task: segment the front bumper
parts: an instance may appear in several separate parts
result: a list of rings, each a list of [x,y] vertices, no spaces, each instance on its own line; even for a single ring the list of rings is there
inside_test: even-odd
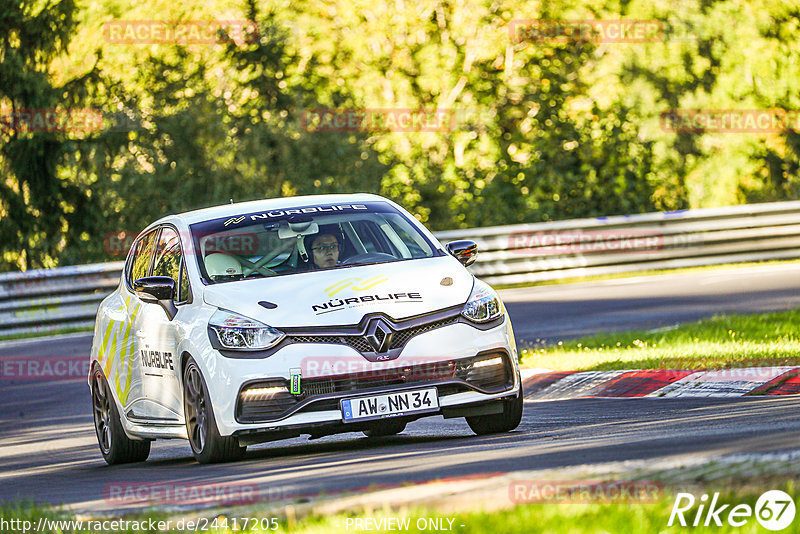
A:
[[[465,406],[493,406],[497,400],[516,395],[519,389],[517,354],[510,323],[506,317],[501,324],[489,329],[481,329],[460,322],[420,334],[407,341],[398,359],[386,362],[370,362],[351,346],[330,344],[294,343],[282,348],[267,358],[254,360],[225,358],[216,353],[207,355],[215,364],[209,371],[207,381],[220,435],[259,436],[258,442],[267,434],[275,435],[274,439],[305,433],[321,435],[338,431],[358,431],[360,423],[343,423],[339,401],[343,398],[408,389],[437,387],[440,412],[409,416],[409,420],[428,415],[461,413],[454,408]],[[466,370],[465,363],[499,358],[504,362],[501,375],[489,368],[487,373]],[[254,402],[243,402],[242,391],[249,388],[260,388],[271,393],[283,389],[278,397]],[[292,374],[301,374],[301,395],[291,395],[288,390]]]
[[[243,445],[247,445],[288,438],[308,434],[313,438],[339,433],[363,431],[374,427],[376,420],[360,422],[343,422],[341,410],[337,410],[328,412],[320,412],[321,417],[313,421],[297,422],[297,415],[286,419],[277,426],[272,425],[261,428],[254,428],[239,430],[233,433]],[[399,416],[395,418],[408,422],[424,417],[441,415],[447,418],[502,414],[505,400],[509,400],[516,396],[519,390],[515,388],[512,392],[489,396],[481,395],[479,399],[468,393],[439,396],[440,408],[436,411]],[[403,389],[391,389],[384,392],[397,392]]]
[[[299,393],[292,394],[290,381],[283,379],[259,380],[249,382],[243,385],[238,396],[235,417],[238,423],[264,423],[284,420],[296,414],[338,410],[340,400],[352,397],[435,386],[440,400],[455,394],[473,391],[488,395],[512,391],[515,381],[514,367],[506,350],[488,350],[473,357],[456,360],[446,360],[357,373],[320,377],[313,377],[299,383]]]

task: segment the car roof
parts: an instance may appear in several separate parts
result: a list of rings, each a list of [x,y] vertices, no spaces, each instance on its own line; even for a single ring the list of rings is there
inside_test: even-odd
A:
[[[222,205],[166,216],[151,224],[147,228],[160,224],[179,220],[187,224],[192,224],[203,221],[255,212],[282,209],[289,209],[308,205],[350,203],[360,201],[388,201],[383,197],[372,194],[359,193],[351,194],[316,195],[285,197],[259,200]]]

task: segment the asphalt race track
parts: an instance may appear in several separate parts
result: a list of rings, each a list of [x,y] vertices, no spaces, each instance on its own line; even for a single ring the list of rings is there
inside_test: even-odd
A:
[[[68,505],[83,511],[116,511],[149,505],[115,499],[112,493],[120,488],[159,485],[251,484],[279,499],[438,479],[524,470],[534,470],[630,460],[649,460],[682,457],[714,458],[724,454],[794,451],[800,439],[800,397],[720,399],[584,399],[526,403],[523,422],[514,433],[476,438],[462,419],[444,420],[439,417],[417,421],[399,436],[370,440],[356,433],[311,440],[300,438],[251,447],[243,462],[202,467],[194,462],[188,444],[182,440],[155,442],[148,463],[108,468],[98,452],[92,423],[88,387],[81,377],[58,381],[8,379],[0,378],[0,500],[8,502],[20,499]],[[800,266],[782,265],[735,270],[709,271],[562,286],[549,286],[503,292],[519,341],[553,340],[597,331],[633,328],[656,328],[721,312],[754,312],[800,307]],[[80,335],[56,339],[1,345],[0,359],[72,357],[88,354],[90,336]]]
[[[512,318],[518,343],[550,342],[597,333],[635,329],[643,330],[666,327],[676,324],[694,321],[717,314],[770,312],[800,307],[800,264],[784,264],[747,268],[710,270],[592,282],[507,290],[502,292],[502,297]]]

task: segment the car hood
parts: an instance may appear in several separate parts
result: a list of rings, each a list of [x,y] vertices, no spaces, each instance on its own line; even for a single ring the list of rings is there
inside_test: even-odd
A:
[[[307,327],[358,324],[365,314],[382,312],[398,320],[465,303],[472,289],[473,277],[454,257],[444,256],[395,262],[225,283],[204,287],[204,303],[235,312],[276,327]],[[262,300],[266,302],[271,309],[259,304]]]

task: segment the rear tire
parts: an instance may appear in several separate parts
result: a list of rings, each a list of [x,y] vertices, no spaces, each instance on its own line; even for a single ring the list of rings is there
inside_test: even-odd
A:
[[[101,370],[96,367],[92,373],[91,388],[95,428],[99,447],[105,461],[110,465],[114,465],[144,461],[149,457],[151,440],[132,440],[124,432],[117,407],[106,379]]]
[[[503,399],[503,414],[499,414],[465,417],[470,428],[478,435],[483,435],[508,432],[515,429],[521,421],[523,406],[523,396],[521,386],[520,390],[516,396],[510,399]]]
[[[223,437],[219,433],[210,401],[208,390],[199,368],[194,360],[190,357],[184,371],[184,411],[188,437],[194,455],[197,461],[202,464],[225,462],[241,459],[246,451],[246,446],[241,446],[237,438],[230,436]]]
[[[372,438],[389,436],[398,434],[404,431],[407,425],[407,421],[394,421],[390,420],[379,421],[372,427],[363,431],[366,436]]]

